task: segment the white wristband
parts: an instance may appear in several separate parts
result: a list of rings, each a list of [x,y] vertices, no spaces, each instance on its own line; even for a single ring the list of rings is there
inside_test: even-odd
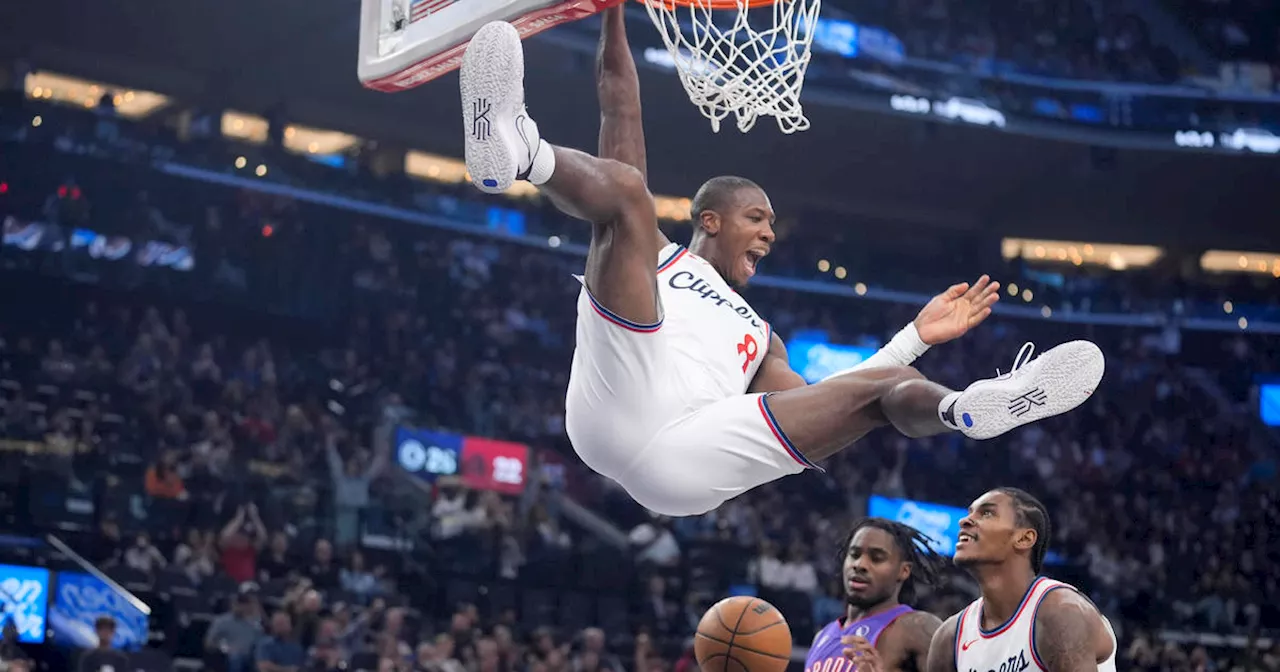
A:
[[[874,354],[854,367],[834,373],[823,380],[828,380],[846,374],[866,369],[890,366],[908,366],[925,353],[931,347],[922,341],[913,322],[908,324],[898,332],[888,343]]]
[[[929,350],[930,346],[922,341],[913,322],[909,322],[904,328],[900,330],[880,352],[885,352],[894,358],[896,364],[904,366],[909,365]]]

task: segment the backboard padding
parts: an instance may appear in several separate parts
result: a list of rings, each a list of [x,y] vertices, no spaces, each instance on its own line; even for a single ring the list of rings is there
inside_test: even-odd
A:
[[[386,92],[402,91],[426,83],[459,67],[467,43],[479,28],[493,20],[509,21],[524,38],[560,24],[582,19],[626,0],[416,0],[362,0],[359,51],[358,76],[365,87]]]

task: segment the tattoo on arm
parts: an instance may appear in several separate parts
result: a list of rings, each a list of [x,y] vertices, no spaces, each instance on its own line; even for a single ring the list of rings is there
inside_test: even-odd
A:
[[[1044,596],[1036,612],[1036,631],[1035,643],[1036,651],[1047,672],[1097,672],[1097,657],[1094,639],[1094,621],[1098,614],[1090,603],[1072,589],[1056,589]]]
[[[939,626],[932,635],[928,649],[926,672],[955,672],[956,666],[954,649],[959,617],[961,615],[957,614],[952,616]]]
[[[899,622],[902,627],[903,661],[916,670],[922,671],[926,670],[933,637],[942,625],[942,621],[931,613],[920,611],[914,611],[902,617]]]

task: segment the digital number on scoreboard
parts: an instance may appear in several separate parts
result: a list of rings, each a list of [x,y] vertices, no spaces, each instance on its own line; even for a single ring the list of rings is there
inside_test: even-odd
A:
[[[396,459],[401,468],[410,474],[432,483],[440,477],[457,477],[468,487],[514,494],[522,492],[525,486],[528,471],[529,449],[525,444],[493,440],[485,438],[402,427],[396,432]]]

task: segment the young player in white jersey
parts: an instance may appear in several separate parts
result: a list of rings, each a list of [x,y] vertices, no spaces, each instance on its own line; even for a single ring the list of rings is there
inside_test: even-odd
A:
[[[737,176],[713,178],[693,197],[693,239],[687,250],[669,242],[659,229],[652,196],[647,188],[638,78],[625,35],[623,7],[605,10],[598,70],[602,117],[598,157],[546,143],[524,108],[523,51],[517,30],[502,22],[487,24],[471,40],[460,70],[467,164],[474,184],[484,192],[499,193],[521,178],[534,184],[565,213],[592,223],[592,234],[578,307],[577,340],[566,403],[566,431],[585,464],[620,483],[640,505],[669,516],[699,515],[756,486],[807,469],[876,428],[891,424],[909,437],[960,430],[972,438],[988,438],[1033,421],[1071,410],[1089,397],[1102,377],[1105,362],[1096,345],[1081,341],[1064,344],[1031,362],[1020,356],[1011,374],[955,392],[929,382],[908,366],[931,346],[957,338],[989,315],[1000,285],[986,279],[954,286],[925,306],[920,315],[863,365],[811,386],[790,368],[782,340],[733,287],[745,286],[774,242],[774,211],[762,188]]]
[[[1035,498],[1021,489],[1005,487],[989,491],[976,500],[961,523],[954,556],[955,564],[966,569],[981,585],[981,597],[942,624],[933,637],[928,655],[928,672],[1096,672],[1114,672],[1118,645],[1112,626],[1087,597],[1068,584],[1039,576],[1050,540],[1051,524],[1046,508]]]

